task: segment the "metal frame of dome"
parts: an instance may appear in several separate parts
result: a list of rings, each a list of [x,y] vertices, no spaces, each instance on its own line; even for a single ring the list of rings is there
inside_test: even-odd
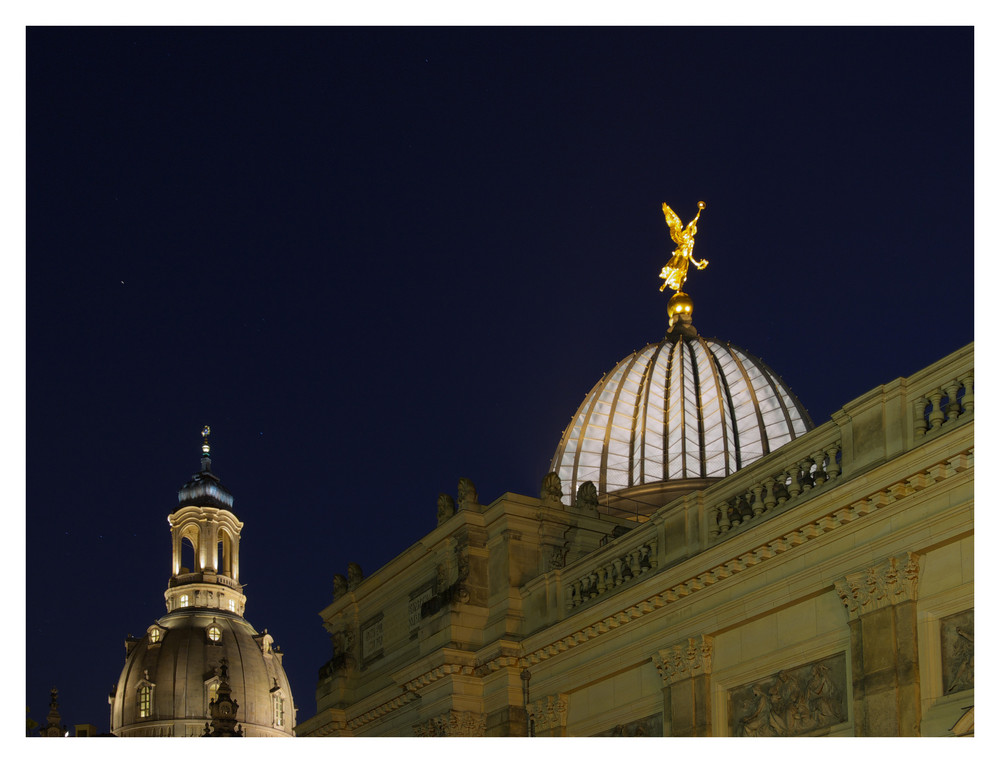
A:
[[[761,360],[733,344],[692,334],[670,334],[658,343],[652,343],[622,360],[592,388],[564,431],[551,465],[573,497],[583,482],[591,481],[611,505],[615,497],[642,496],[654,499],[678,488],[695,489],[734,472],[813,428],[809,414],[781,378]]]

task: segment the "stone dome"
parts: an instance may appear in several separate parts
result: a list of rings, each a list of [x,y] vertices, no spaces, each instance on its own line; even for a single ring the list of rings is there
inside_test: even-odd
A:
[[[267,632],[260,634],[242,616],[215,609],[189,607],[171,612],[155,621],[141,639],[130,639],[125,643],[128,652],[112,705],[112,723],[117,736],[201,736],[211,716],[209,704],[219,686],[219,669],[224,659],[228,667],[228,681],[237,704],[236,716],[245,736],[291,736],[295,720],[293,700],[288,680],[282,666],[282,655]]]
[[[806,432],[813,426],[807,412],[782,379],[760,359],[730,343],[699,336],[687,317],[660,342],[650,344],[623,359],[592,388],[565,429],[550,468],[558,474],[571,502],[583,482],[594,483],[601,503],[614,513],[647,515],[678,494],[703,487],[738,470]]]

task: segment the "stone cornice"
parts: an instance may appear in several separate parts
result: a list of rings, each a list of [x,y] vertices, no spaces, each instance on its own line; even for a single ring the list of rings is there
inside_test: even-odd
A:
[[[686,678],[710,674],[711,670],[714,640],[711,636],[703,635],[697,638],[693,637],[660,650],[651,657],[665,685],[669,685]]]
[[[390,713],[419,698],[419,696],[411,691],[407,690],[387,701],[363,713],[353,717],[347,721],[346,726],[352,732]]]
[[[970,447],[927,468],[886,486],[767,542],[633,604],[617,612],[539,648],[526,652],[522,662],[525,667],[539,663],[703,589],[813,540],[834,529],[860,519],[898,501],[959,473],[974,468],[974,448]]]
[[[847,610],[849,619],[854,619],[887,606],[916,600],[919,574],[919,556],[912,552],[906,552],[905,556],[897,556],[891,557],[861,571],[849,574],[834,583],[835,588]]]

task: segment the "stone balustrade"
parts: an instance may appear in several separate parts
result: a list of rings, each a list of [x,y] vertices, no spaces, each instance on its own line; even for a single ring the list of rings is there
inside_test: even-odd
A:
[[[972,418],[974,409],[974,375],[972,369],[943,385],[937,386],[924,393],[913,402],[914,422],[914,436],[919,439],[940,430],[947,423]]]
[[[717,539],[739,527],[758,520],[763,516],[786,503],[806,495],[812,490],[836,479],[841,473],[841,445],[839,439],[808,454],[797,454],[787,466],[752,484],[748,488],[726,498],[706,510],[709,539]]]
[[[566,591],[566,607],[571,610],[603,594],[625,585],[649,572],[657,566],[657,543],[654,536],[637,541],[633,540],[632,547],[626,546],[623,552],[620,544],[613,544],[611,554],[603,554],[596,562],[596,567],[593,562],[586,573],[572,580]]]

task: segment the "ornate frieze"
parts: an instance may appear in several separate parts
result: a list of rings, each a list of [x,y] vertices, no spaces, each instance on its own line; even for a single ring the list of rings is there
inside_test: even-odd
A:
[[[529,703],[528,712],[529,719],[533,724],[535,735],[546,734],[552,730],[566,727],[568,712],[568,694],[556,694],[534,702]]]
[[[474,737],[485,736],[486,718],[484,714],[462,711],[451,710],[441,715],[423,722],[413,725],[413,729],[416,736],[426,737],[431,736]]]
[[[943,693],[946,695],[974,688],[974,609],[970,609],[940,620],[941,636]]]
[[[746,684],[729,692],[729,723],[731,736],[782,737],[796,736],[820,731],[847,721],[847,700],[846,655],[841,653],[806,665],[780,671],[766,678]]]
[[[683,679],[711,673],[714,637],[704,635],[699,637],[692,637],[666,648],[660,650],[651,657],[665,685],[675,683]]]
[[[847,608],[851,619],[876,610],[882,607],[916,599],[919,573],[919,558],[915,553],[907,552],[905,556],[892,557],[865,570],[850,574],[835,582],[835,587],[844,604]]]

